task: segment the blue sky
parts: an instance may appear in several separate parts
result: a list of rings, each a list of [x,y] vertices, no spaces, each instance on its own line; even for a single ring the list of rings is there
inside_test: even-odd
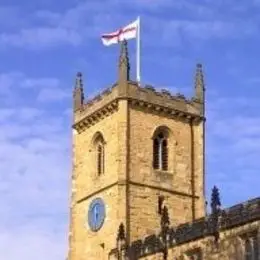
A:
[[[38,0],[33,1],[1,0],[0,7],[0,167],[0,256],[6,260],[27,259],[50,260],[65,259],[67,252],[68,213],[71,160],[70,155],[72,90],[76,72],[83,71],[86,95],[91,97],[116,81],[119,46],[103,47],[99,36],[105,32],[110,32],[133,21],[140,14],[142,25],[141,29],[142,45],[141,61],[143,82],[192,96],[193,90],[195,64],[200,61],[204,66],[207,95],[207,139],[206,152],[207,178],[207,194],[214,184],[220,187],[223,205],[227,206],[259,196],[260,142],[260,68],[260,16],[260,0],[245,1],[239,0],[202,0],[198,1],[188,0],[128,0],[86,1],[76,0],[64,1]],[[132,77],[135,78],[135,42],[131,41],[129,45],[131,57]]]

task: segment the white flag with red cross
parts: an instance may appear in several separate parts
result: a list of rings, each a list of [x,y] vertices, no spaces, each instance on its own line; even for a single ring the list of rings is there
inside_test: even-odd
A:
[[[137,69],[136,75],[137,81],[140,85],[140,17],[138,17],[135,21],[122,28],[117,30],[117,31],[110,33],[103,34],[101,37],[102,42],[105,46],[109,46],[113,44],[117,44],[122,41],[131,39],[136,38],[136,71]]]
[[[114,44],[116,44],[124,40],[128,40],[130,39],[137,38],[138,36],[139,23],[139,19],[137,19],[137,20],[122,28],[117,30],[117,31],[110,33],[103,34],[101,37],[103,44],[107,46]]]

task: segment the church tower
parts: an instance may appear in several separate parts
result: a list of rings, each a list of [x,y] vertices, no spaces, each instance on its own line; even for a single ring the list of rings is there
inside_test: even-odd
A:
[[[182,223],[192,221],[205,215],[204,182],[204,94],[205,90],[201,65],[197,65],[193,99],[188,100],[182,95],[173,95],[167,90],[158,91],[151,86],[140,86],[129,78],[130,69],[126,42],[122,42],[118,67],[118,82],[90,100],[85,96],[82,75],[78,72],[74,92],[73,155],[73,163],[69,247],[69,255],[68,260],[100,260],[107,259],[111,249],[115,247],[117,233],[120,224],[124,227],[127,243],[151,234],[156,233],[160,226],[160,216],[163,205],[168,206],[170,222],[173,226]]]

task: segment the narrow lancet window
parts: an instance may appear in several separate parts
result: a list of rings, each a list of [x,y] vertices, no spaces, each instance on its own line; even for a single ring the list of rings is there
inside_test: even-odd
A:
[[[103,174],[104,174],[105,170],[105,143],[102,135],[100,134],[98,134],[94,140],[95,154],[96,172],[97,175],[99,176]]]
[[[98,144],[97,149],[97,167],[98,175],[100,175],[104,173],[104,145],[102,144]]]

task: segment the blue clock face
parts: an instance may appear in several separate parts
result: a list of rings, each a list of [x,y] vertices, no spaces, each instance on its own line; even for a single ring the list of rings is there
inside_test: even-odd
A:
[[[102,226],[104,222],[105,216],[105,206],[103,200],[100,198],[95,198],[91,203],[89,207],[88,214],[88,222],[89,226],[92,231],[98,231]]]

